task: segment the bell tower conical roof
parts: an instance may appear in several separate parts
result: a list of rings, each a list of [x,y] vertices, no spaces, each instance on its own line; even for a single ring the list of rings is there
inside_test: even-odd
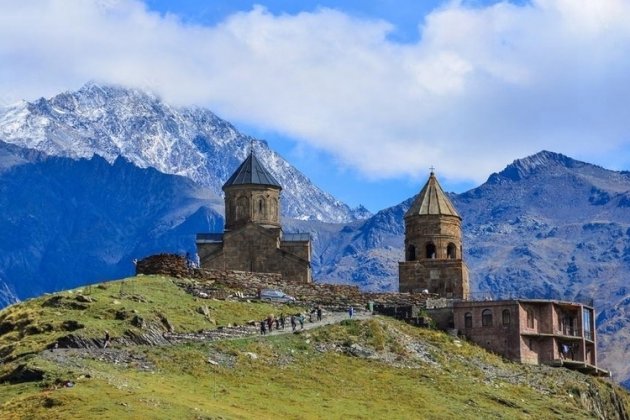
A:
[[[405,215],[407,217],[421,215],[432,215],[453,216],[461,219],[454,206],[441,187],[434,173],[432,171],[427,182],[414,201]]]
[[[228,187],[236,185],[263,185],[283,189],[279,183],[260,162],[256,157],[252,151],[249,155],[245,160],[225,183],[222,188],[224,190]]]

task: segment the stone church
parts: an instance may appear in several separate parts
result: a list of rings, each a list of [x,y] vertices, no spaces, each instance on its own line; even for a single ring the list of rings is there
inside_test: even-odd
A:
[[[196,242],[201,268],[270,273],[280,273],[287,282],[311,283],[311,241],[309,233],[284,234],[280,221],[280,195],[282,187],[256,157],[252,151],[245,160],[222,187],[225,194],[225,228],[223,233],[198,234]]]
[[[481,300],[471,300],[467,265],[463,262],[461,219],[454,206],[437,181],[432,171],[428,180],[405,215],[405,261],[399,263],[399,292],[418,292],[427,291],[444,299],[427,299],[427,311],[440,328],[454,330],[471,341],[488,350],[502,355],[511,360],[523,363],[560,366],[598,376],[608,376],[609,372],[597,366],[597,343],[592,302],[584,303],[545,299],[512,298],[499,300],[485,298]]]
[[[405,225],[405,261],[399,263],[399,292],[418,292],[427,291],[444,297],[466,299],[469,293],[468,269],[463,260],[461,219],[454,206],[442,189],[435,175],[432,171],[427,182],[415,199],[404,217]]]

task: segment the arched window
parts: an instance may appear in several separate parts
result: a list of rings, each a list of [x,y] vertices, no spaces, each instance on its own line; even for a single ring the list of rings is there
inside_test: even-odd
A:
[[[415,261],[416,259],[416,249],[414,245],[409,245],[408,249],[407,250],[407,261]]]
[[[465,328],[472,328],[473,323],[472,314],[473,313],[467,312],[464,316],[464,324]]]
[[[493,322],[493,318],[492,311],[489,309],[484,309],[482,312],[482,326],[486,327],[491,326],[492,326]]]
[[[450,259],[455,259],[457,258],[456,253],[456,247],[454,243],[449,243],[447,247],[447,257]]]
[[[502,322],[504,326],[509,326],[511,321],[511,315],[509,310],[508,309],[504,309],[502,312]]]
[[[263,218],[267,218],[266,217],[267,204],[264,198],[259,198],[258,201],[258,215]]]
[[[437,258],[436,257],[436,248],[434,244],[432,243],[427,243],[426,246],[426,258],[433,259]]]
[[[526,309],[527,315],[527,327],[531,329],[533,329],[535,325],[534,321],[535,317],[534,316],[534,312],[532,308],[528,308]]]

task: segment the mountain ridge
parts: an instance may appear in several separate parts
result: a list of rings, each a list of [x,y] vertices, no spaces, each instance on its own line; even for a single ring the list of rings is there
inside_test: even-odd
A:
[[[624,361],[624,355],[630,353],[629,292],[623,281],[630,273],[630,171],[612,171],[553,152],[542,151],[534,155],[516,160],[502,171],[491,175],[486,183],[465,193],[449,195],[463,219],[464,257],[469,267],[473,292],[482,295],[560,298],[570,300],[591,296],[595,298],[602,351],[601,365],[610,365],[621,380],[630,380],[630,368]],[[57,186],[64,183],[71,185],[83,177],[76,172],[72,178],[60,170],[57,178],[43,169],[48,158],[40,152],[14,147],[28,145],[58,153],[79,138],[75,152],[87,154],[96,147],[117,156],[128,147],[135,153],[134,142],[151,145],[144,134],[187,132],[180,148],[166,147],[176,165],[189,157],[186,150],[209,157],[205,165],[189,165],[200,170],[214,170],[226,178],[244,157],[253,139],[236,133],[227,124],[204,128],[197,137],[186,128],[215,118],[209,112],[180,124],[176,118],[187,118],[185,112],[167,106],[155,98],[123,89],[112,93],[99,85],[90,85],[78,96],[71,92],[31,104],[0,112],[0,136],[10,134],[11,145],[0,147],[0,177],[14,188],[10,193],[19,196],[24,186],[37,184],[21,166],[35,170],[62,195],[65,191]],[[371,290],[397,290],[398,262],[403,259],[404,214],[412,198],[369,217],[358,216],[345,206],[317,195],[290,165],[261,142],[253,140],[256,153],[284,187],[283,224],[288,231],[310,232],[313,238],[313,276],[319,281],[356,284]],[[123,226],[115,226],[100,247],[106,251],[96,257],[99,261],[126,264],[141,252],[171,250],[178,252],[194,249],[194,233],[222,230],[220,195],[216,191],[211,195],[214,205],[194,207],[195,198],[185,196],[195,188],[186,183],[180,191],[173,187],[173,199],[187,211],[172,207],[168,217],[152,213],[145,217],[154,219],[148,232],[152,240],[136,253],[118,252],[116,241],[128,240],[136,244],[144,243],[139,236],[132,239],[121,234]],[[75,280],[74,262],[65,255],[85,252],[65,244],[64,252],[53,249],[54,241],[50,238],[14,259],[0,258],[0,273],[8,282],[7,271],[17,264],[24,267],[30,258],[60,259],[56,270],[68,269],[65,274]],[[48,198],[55,205],[56,223],[63,227],[74,222],[63,217],[75,217],[88,227],[92,225],[86,216],[109,223],[117,218],[112,214],[78,214],[67,211],[68,203]],[[123,161],[98,159],[90,164],[80,161],[87,173],[107,162],[114,172],[133,172]],[[19,238],[35,224],[25,223],[21,230],[6,217],[2,224],[8,238]],[[123,95],[124,100],[111,104],[113,116],[93,104],[111,103],[98,92]],[[13,219],[21,217],[6,190],[0,189],[1,209],[16,212]],[[141,199],[151,203],[153,195],[163,198],[159,183],[143,191]],[[38,209],[36,225],[46,232],[46,215],[40,204],[31,205]],[[70,111],[78,106],[96,112],[83,118],[74,118]],[[136,116],[124,107],[134,103],[136,94],[143,98]],[[124,140],[130,126],[136,131],[129,147],[113,141]],[[133,202],[132,191],[110,192],[111,198],[120,195]],[[134,171],[138,191],[152,183],[139,181],[144,176]],[[120,137],[77,135],[101,130]],[[153,136],[157,145],[180,138]],[[64,201],[84,200],[86,195],[64,195]],[[88,179],[107,190],[100,177],[89,175]],[[53,133],[49,136],[26,138],[37,131]],[[114,275],[111,266],[101,270],[103,276]],[[212,130],[225,133],[212,142]],[[90,125],[90,116],[101,122],[94,127]],[[179,226],[185,226],[186,237],[180,235]],[[163,182],[178,184],[165,175]],[[126,204],[122,202],[115,207],[119,212]],[[43,198],[50,192],[36,190]],[[102,122],[111,118],[110,125]],[[120,122],[129,121],[129,127]]]
[[[252,147],[268,169],[284,186],[283,214],[288,217],[320,220],[330,222],[347,222],[368,217],[369,213],[363,208],[352,209],[314,185],[310,180],[269,148],[265,141],[241,134],[230,124],[206,109],[198,107],[173,107],[165,103],[157,96],[138,89],[112,85],[102,85],[92,82],[73,92],[65,92],[48,99],[41,98],[33,102],[25,102],[0,110],[0,140],[27,148],[39,150],[48,154],[75,158],[88,158],[97,153],[111,163],[120,155],[139,167],[153,167],[164,173],[185,176],[221,195],[221,186]]]

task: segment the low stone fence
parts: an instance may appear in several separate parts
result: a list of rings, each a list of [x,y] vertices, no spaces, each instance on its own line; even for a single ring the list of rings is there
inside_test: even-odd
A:
[[[200,276],[195,275],[195,288],[209,296],[216,297],[219,293],[224,299],[226,288],[238,296],[247,297],[257,297],[259,291],[263,289],[278,289],[302,302],[315,306],[320,305],[332,308],[344,310],[351,306],[358,308],[366,307],[369,303],[387,305],[417,305],[425,307],[426,300],[433,296],[425,294],[393,293],[384,293],[362,292],[357,286],[316,283],[293,283],[285,282],[279,274],[230,271],[225,272],[208,270],[200,270],[204,274]]]
[[[176,277],[189,277],[191,273],[188,267],[187,262],[185,257],[174,254],[158,254],[143,259],[136,262],[136,274],[144,274],[148,275],[155,274],[161,274]]]
[[[296,298],[300,302],[305,302],[310,305],[319,305],[344,310],[351,306],[358,308],[366,307],[370,303],[391,306],[405,306],[414,305],[425,308],[427,299],[436,296],[429,294],[389,293],[363,292],[356,286],[318,283],[293,283],[284,281],[280,274],[272,273],[256,273],[240,271],[232,271],[212,270],[187,267],[185,258],[177,255],[169,254],[161,254],[141,260],[137,264],[137,274],[162,274],[180,278],[188,278],[193,280],[185,285],[189,292],[197,296],[222,299],[232,296],[247,298],[256,298],[261,289],[277,289]]]

